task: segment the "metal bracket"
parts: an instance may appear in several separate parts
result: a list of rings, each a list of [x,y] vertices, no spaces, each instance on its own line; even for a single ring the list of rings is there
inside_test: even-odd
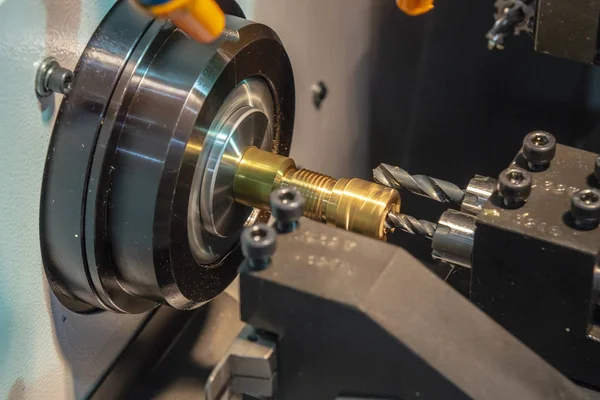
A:
[[[258,332],[250,325],[246,325],[232,344],[225,355],[215,367],[208,378],[205,388],[206,400],[238,400],[244,394],[263,399],[273,398],[276,387],[276,371],[277,367],[276,354],[276,345],[275,341]]]

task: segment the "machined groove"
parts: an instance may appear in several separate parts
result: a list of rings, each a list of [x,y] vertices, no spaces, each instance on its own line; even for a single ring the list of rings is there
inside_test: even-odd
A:
[[[282,187],[296,187],[304,197],[305,201],[304,214],[308,218],[320,220],[324,220],[327,202],[332,194],[333,188],[336,184],[336,180],[329,176],[305,169],[289,171],[284,177],[281,184]]]

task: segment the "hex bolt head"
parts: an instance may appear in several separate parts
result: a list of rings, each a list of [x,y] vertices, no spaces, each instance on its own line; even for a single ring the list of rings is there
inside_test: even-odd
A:
[[[302,217],[304,209],[304,199],[301,193],[296,188],[281,188],[273,191],[270,196],[271,213],[276,220],[275,226],[278,232],[283,233],[287,233],[291,232],[295,229],[300,218]]]
[[[530,173],[520,168],[512,167],[505,170],[499,175],[498,182],[498,190],[500,195],[502,196],[504,205],[508,208],[517,208],[523,205],[531,193],[532,187],[532,178]]]
[[[523,156],[527,162],[529,168],[533,171],[540,171],[546,169],[555,156],[556,152],[556,138],[551,134],[544,131],[535,131],[530,133],[524,138],[523,145]]]
[[[247,259],[252,270],[261,270],[266,268],[275,252],[276,248],[276,233],[274,229],[263,223],[258,223],[244,229],[240,240],[242,253]]]
[[[598,156],[595,161],[594,168],[594,174],[597,180],[600,182],[600,156]]]
[[[323,101],[327,98],[328,91],[327,87],[323,81],[319,81],[311,86],[313,104],[317,110],[319,110]]]
[[[583,230],[593,229],[593,228],[597,227],[600,220],[600,190],[596,189],[584,189],[573,194],[571,198],[571,214],[574,220],[576,227]]]
[[[71,90],[73,79],[73,72],[65,68],[61,67],[57,60],[51,57],[48,57],[41,61],[36,74],[36,93],[41,97],[45,97],[50,95],[53,93],[59,93],[64,95],[68,94]]]

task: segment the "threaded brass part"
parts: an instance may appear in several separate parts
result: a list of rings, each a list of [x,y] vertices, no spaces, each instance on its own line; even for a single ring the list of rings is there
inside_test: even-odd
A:
[[[287,172],[281,182],[281,187],[294,187],[301,192],[305,200],[304,215],[311,219],[325,221],[325,216],[326,206],[336,182],[336,179],[326,175],[304,169],[298,170],[293,169]]]
[[[385,224],[388,212],[400,212],[400,196],[396,190],[374,183],[355,178],[351,179],[342,178],[338,180],[326,175],[304,169],[298,170],[292,159],[260,150],[256,148],[250,148],[244,154],[238,165],[233,184],[233,195],[237,203],[266,210],[270,208],[270,195],[273,190],[282,187],[295,187],[304,197],[304,216],[316,220],[344,229],[372,237],[385,240],[387,232]]]

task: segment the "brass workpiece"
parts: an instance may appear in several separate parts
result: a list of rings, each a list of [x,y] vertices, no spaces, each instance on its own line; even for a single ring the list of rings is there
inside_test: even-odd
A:
[[[295,162],[289,158],[252,147],[245,152],[236,170],[233,187],[235,202],[265,210],[269,209],[269,196],[272,191],[281,187],[296,187],[305,198],[304,216],[308,218],[351,231],[376,238],[385,240],[388,232],[385,222],[389,212],[399,213],[401,201],[399,193],[395,190],[382,185],[356,178],[349,179],[343,178],[339,180],[313,171],[297,168]]]

